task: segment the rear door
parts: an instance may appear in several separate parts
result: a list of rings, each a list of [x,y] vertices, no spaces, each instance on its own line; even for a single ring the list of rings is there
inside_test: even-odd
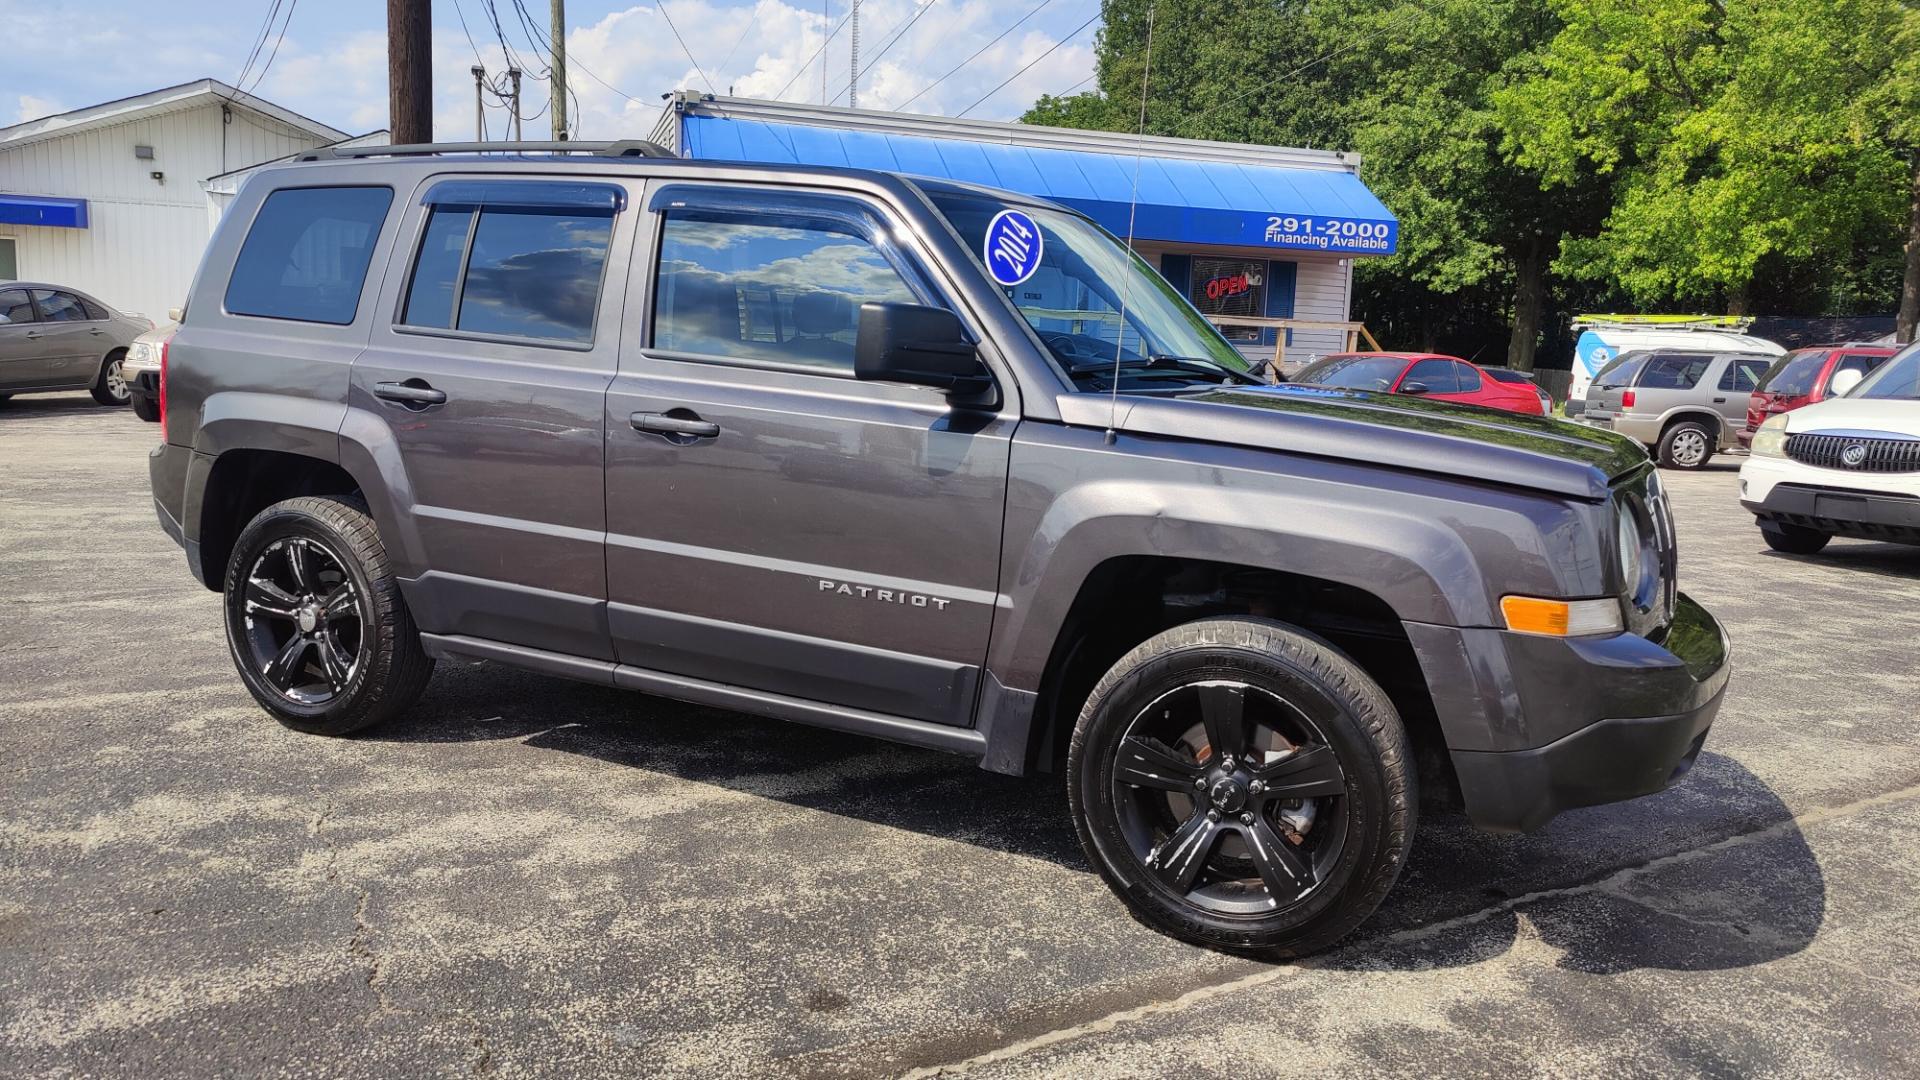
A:
[[[1623,411],[1636,415],[1656,417],[1677,406],[1692,404],[1709,406],[1708,396],[1702,392],[1712,387],[1706,381],[1716,359],[1713,354],[1685,352],[1659,352],[1651,355],[1641,369],[1634,385],[1635,404]]]
[[[48,368],[43,357],[40,340],[44,334],[38,324],[28,290],[20,288],[0,289],[0,392],[40,387],[45,382]]]
[[[609,617],[619,661],[652,671],[875,714],[955,725],[969,723],[998,593],[998,562],[1014,411],[958,411],[936,390],[852,378],[856,316],[864,301],[898,301],[954,308],[890,209],[852,193],[671,182],[648,194],[653,272],[637,272],[631,287],[629,330],[606,416]]]
[[[35,289],[32,293],[44,336],[40,342],[45,351],[47,384],[51,386],[82,386],[91,384],[99,373],[100,360],[111,347],[103,321],[92,318],[83,302],[74,294],[63,291]]]
[[[631,215],[626,182],[453,175],[428,179],[407,208],[382,299],[382,316],[351,372],[346,439],[398,459],[380,463],[409,542],[407,596],[423,629],[601,660],[611,657],[605,621],[604,395],[616,362]]]
[[[1710,402],[1724,420],[1723,431],[1735,431],[1745,426],[1751,397],[1772,364],[1773,357],[1751,356],[1732,356],[1721,371]]]

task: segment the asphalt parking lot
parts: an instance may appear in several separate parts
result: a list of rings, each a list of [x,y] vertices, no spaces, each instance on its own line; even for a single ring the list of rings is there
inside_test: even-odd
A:
[[[1132,923],[1080,857],[1055,780],[1001,778],[939,754],[483,666],[445,666],[406,722],[350,741],[303,737],[276,726],[252,704],[229,666],[216,596],[195,584],[150,510],[144,461],[157,429],[77,395],[16,398],[0,411],[0,1075],[758,1075],[1181,1076],[1654,1074],[1888,1076],[1920,1074],[1920,594],[1920,550],[1842,540],[1812,560],[1770,554],[1734,500],[1734,466],[1669,478],[1681,526],[1682,585],[1723,618],[1735,640],[1737,673],[1699,767],[1676,790],[1631,804],[1573,812],[1528,838],[1485,836],[1448,817],[1423,819],[1411,865],[1382,912],[1336,952],[1292,965],[1265,965],[1185,947]]]

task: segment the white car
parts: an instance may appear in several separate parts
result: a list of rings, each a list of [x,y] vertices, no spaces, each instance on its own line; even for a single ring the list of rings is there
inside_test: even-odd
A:
[[[1920,545],[1920,345],[1910,345],[1849,391],[1813,405],[1771,417],[1755,433],[1750,460],[1741,468],[1739,480],[1741,504],[1756,515],[1766,543],[1775,550],[1798,554],[1817,554],[1835,535]]]

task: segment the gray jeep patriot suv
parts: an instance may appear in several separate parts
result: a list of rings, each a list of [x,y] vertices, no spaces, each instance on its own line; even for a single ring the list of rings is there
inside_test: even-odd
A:
[[[436,659],[482,660],[957,752],[997,772],[1061,771],[1087,858],[1138,918],[1194,943],[1276,957],[1324,948],[1364,920],[1393,885],[1410,849],[1421,788],[1490,830],[1533,830],[1564,809],[1659,792],[1695,760],[1729,677],[1726,637],[1706,611],[1676,591],[1674,525],[1647,454],[1626,438],[1553,420],[1383,394],[1270,386],[1148,265],[1084,216],[1006,192],[876,172],[683,161],[650,145],[320,151],[252,178],[212,238],[163,373],[163,440],[150,457],[157,514],[199,580],[225,595],[225,633],[242,681],[269,714],[300,731],[338,736],[395,717],[421,694]]]

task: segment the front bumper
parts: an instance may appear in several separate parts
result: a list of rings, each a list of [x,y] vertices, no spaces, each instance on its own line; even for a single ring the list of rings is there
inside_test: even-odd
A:
[[[1741,505],[1760,521],[1795,525],[1834,535],[1886,542],[1920,545],[1920,497],[1904,494],[1880,493],[1793,482],[1773,483],[1759,499],[1742,498]]]
[[[1661,791],[1689,770],[1719,709],[1730,674],[1729,641],[1715,618],[1682,593],[1670,625],[1657,643],[1633,634],[1564,639],[1516,634],[1496,629],[1408,628],[1433,694],[1468,817],[1478,827],[1498,831],[1532,831],[1566,809],[1629,799]]]

